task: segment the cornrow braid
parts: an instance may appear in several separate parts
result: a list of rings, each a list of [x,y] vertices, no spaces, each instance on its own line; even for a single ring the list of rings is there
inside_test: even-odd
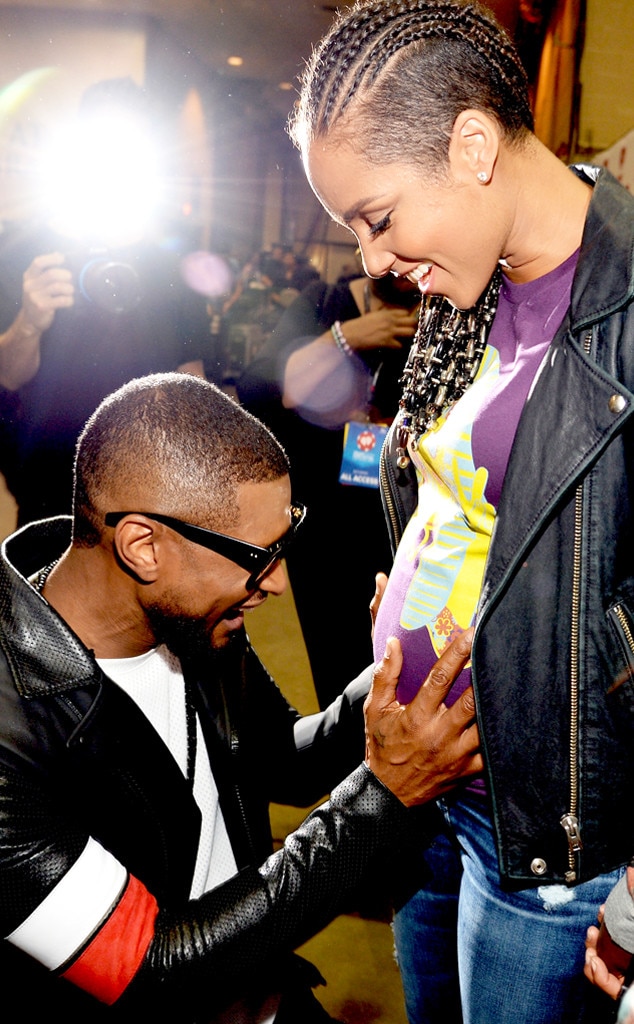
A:
[[[403,47],[422,39],[432,39],[436,38],[464,40],[467,34],[469,44],[489,61],[492,72],[498,75],[502,83],[512,92],[517,94],[518,69],[521,75],[521,92],[516,96],[523,114],[522,107],[528,107],[528,117],[532,117],[524,89],[526,82],[525,74],[514,53],[498,47],[494,52],[498,62],[491,60],[491,29],[495,30],[497,37],[499,30],[482,10],[466,4],[456,11],[456,4],[434,4],[431,16],[427,23],[421,22],[420,8],[407,9],[398,23],[388,28],[361,63],[340,104],[340,114],[344,111],[360,86],[364,76],[368,76],[367,86],[371,86],[391,57]]]
[[[518,140],[533,128],[526,73],[513,44],[492,14],[475,0],[360,0],[350,10],[340,11],[335,22],[315,50],[302,77],[299,101],[288,128],[294,143],[305,153],[313,140],[329,133],[336,125],[339,132],[354,104],[354,129],[363,139],[368,158],[380,161],[407,156],[419,163],[444,161],[453,123],[461,109],[478,108],[494,116],[508,140]]]

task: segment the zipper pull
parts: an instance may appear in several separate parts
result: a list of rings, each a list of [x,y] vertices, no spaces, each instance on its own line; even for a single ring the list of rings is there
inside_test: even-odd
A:
[[[573,813],[568,813],[562,817],[560,823],[566,832],[569,848],[572,853],[579,853],[583,848],[583,844],[581,840],[579,823],[577,818]]]
[[[573,883],[576,879],[577,873],[572,867],[574,860],[574,856],[580,852],[583,848],[583,844],[581,839],[579,822],[577,816],[571,813],[567,813],[560,819],[560,823],[566,833],[570,856],[571,869],[566,874],[566,883]]]
[[[402,423],[397,430],[397,438],[396,459],[397,467],[402,470],[406,469],[409,465],[410,461],[408,450],[409,431],[410,421],[409,417],[403,416]]]

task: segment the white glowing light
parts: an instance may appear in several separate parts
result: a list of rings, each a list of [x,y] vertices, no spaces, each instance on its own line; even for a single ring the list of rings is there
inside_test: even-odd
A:
[[[104,245],[121,244],[143,236],[147,232],[161,196],[161,185],[156,147],[137,119],[118,113],[94,115],[89,121],[81,119],[55,133],[43,156],[41,177],[44,200],[50,219],[63,234],[97,242]]]

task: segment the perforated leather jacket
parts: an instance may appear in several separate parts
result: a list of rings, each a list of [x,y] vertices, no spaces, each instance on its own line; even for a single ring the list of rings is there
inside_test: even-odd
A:
[[[69,520],[62,518],[24,528],[3,544],[0,574],[0,909],[3,1001],[26,1021],[58,1009],[66,1020],[139,1019],[139,1015],[180,1021],[213,1020],[216,1009],[254,988],[289,988],[296,973],[292,949],[334,917],[375,853],[395,842],[409,820],[407,809],[363,765],[362,703],[370,676],[360,677],[329,710],[303,719],[290,707],[257,658],[244,635],[229,649],[183,661],[184,674],[191,681],[223,813],[239,868],[237,876],[195,901],[188,899],[198,843],[200,816],[187,781],[138,707],[101,671],[93,656],[25,579],[61,554],[69,540]],[[268,801],[310,805],[351,771],[351,775],[272,857]],[[71,948],[84,914],[89,925],[81,948]],[[106,892],[101,919],[93,921]]]
[[[628,862],[634,850],[634,816],[627,811],[634,783],[634,275],[634,200],[607,171],[578,166],[572,170],[594,186],[566,319],[553,342],[519,422],[500,501],[483,584],[473,648],[473,681],[502,875],[512,885],[562,881],[573,884]],[[395,545],[417,501],[416,481],[395,466],[393,434],[385,446],[382,471],[385,506]]]

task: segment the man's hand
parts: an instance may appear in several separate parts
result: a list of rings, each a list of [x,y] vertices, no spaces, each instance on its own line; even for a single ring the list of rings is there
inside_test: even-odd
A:
[[[375,591],[370,603],[371,627],[371,636],[374,637],[374,632],[379,608],[387,585],[388,579],[387,575],[382,572],[378,572],[375,577]]]
[[[71,272],[63,266],[64,258],[61,253],[50,253],[35,258],[23,276],[23,287],[22,310],[24,321],[40,334],[50,327],[56,311],[61,308],[67,308],[73,305],[74,291]]]
[[[394,697],[402,662],[401,644],[394,638],[388,639],[385,655],[375,669],[372,687],[365,702],[366,738],[366,761],[374,773],[404,804],[411,806],[424,803],[448,791],[461,779],[481,771],[483,766],[475,717],[475,707],[472,689],[468,688],[450,709],[445,706],[444,700],[454,681],[469,659],[473,632],[471,628],[451,644],[436,663],[414,699],[407,705],[399,704]]]

